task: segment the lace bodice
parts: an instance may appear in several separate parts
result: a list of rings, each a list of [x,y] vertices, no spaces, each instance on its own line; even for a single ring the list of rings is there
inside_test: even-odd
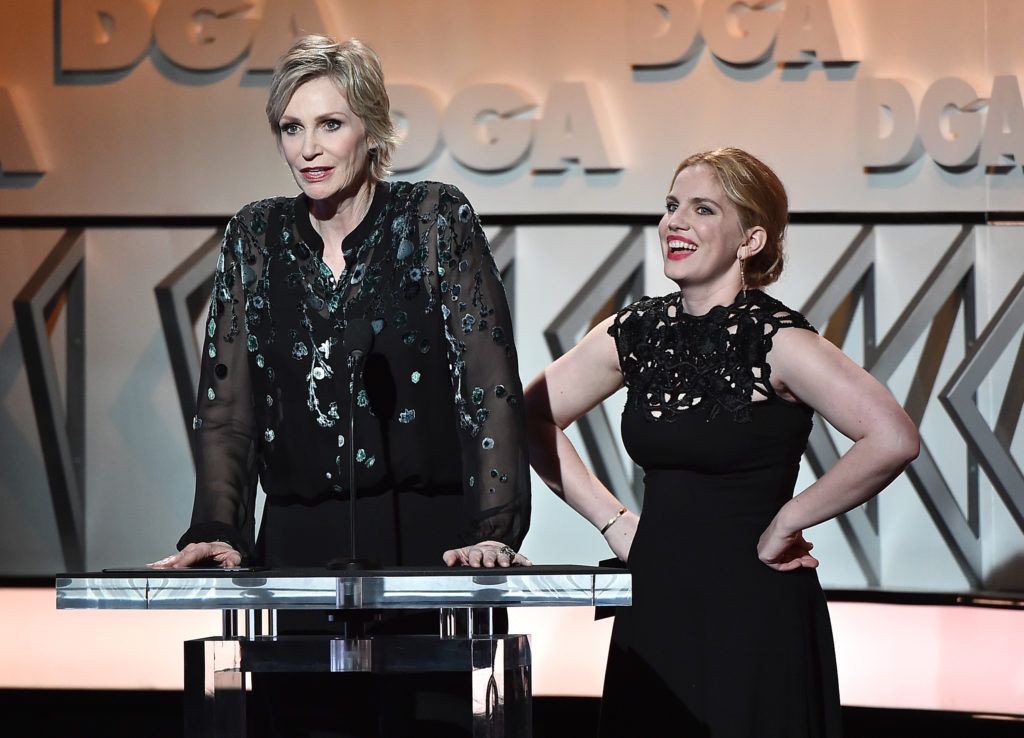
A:
[[[645,297],[619,312],[609,330],[616,342],[620,366],[628,392],[628,402],[642,410],[648,419],[672,421],[684,412],[704,411],[709,420],[722,411],[728,412],[739,422],[749,421],[751,403],[772,398],[775,394],[770,382],[771,368],[767,361],[773,338],[782,328],[793,327],[815,330],[803,316],[760,290],[749,290],[739,294],[731,305],[714,307],[704,316],[693,316],[684,312],[680,292],[661,297]]]

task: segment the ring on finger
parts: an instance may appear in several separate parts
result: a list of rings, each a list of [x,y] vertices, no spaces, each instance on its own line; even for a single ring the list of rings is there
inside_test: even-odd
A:
[[[517,552],[511,547],[507,545],[502,545],[498,552],[499,554],[507,556],[510,560],[514,560],[517,554]]]

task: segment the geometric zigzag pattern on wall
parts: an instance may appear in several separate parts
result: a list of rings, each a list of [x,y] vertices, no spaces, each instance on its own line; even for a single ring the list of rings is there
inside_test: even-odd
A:
[[[994,428],[985,420],[976,404],[976,391],[1024,324],[1024,275],[1017,282],[940,393],[939,397],[960,433],[967,443],[1019,528],[1024,531],[1024,475],[1012,456],[1010,448],[1024,402],[1024,341],[1019,342],[1016,355]]]
[[[222,235],[214,233],[168,275],[155,286],[154,290],[162,328],[169,355],[175,386],[190,448],[194,456],[192,425],[199,382],[200,348],[196,341],[193,329],[200,315],[205,315],[209,305],[214,273]]]
[[[602,263],[597,266],[588,280],[572,297],[543,333],[552,357],[556,360],[574,346],[583,334],[625,306],[640,298],[643,293],[644,234],[642,226],[633,226]],[[624,504],[638,511],[642,505],[642,475],[634,465],[625,463],[618,449],[617,433],[603,402],[576,421],[595,476]]]
[[[33,406],[65,568],[69,571],[83,571],[85,564],[85,476],[84,471],[85,433],[85,345],[84,341],[85,291],[85,232],[79,228],[66,231],[12,302]],[[65,384],[63,401],[53,349],[50,338],[61,313],[64,317],[65,344]]]
[[[967,446],[966,511],[960,506],[925,439],[919,456],[905,472],[970,586],[980,587],[983,575],[978,482],[979,463],[1019,527],[1024,532],[1024,479],[1009,450],[1013,432],[1020,418],[1023,392],[1010,383],[993,431],[977,407],[976,392],[1016,334],[1024,316],[1024,279],[1020,280],[978,337],[975,309],[975,236],[973,227],[964,225],[883,339],[875,346],[875,318],[872,287],[875,251],[871,228],[864,226],[802,310],[813,324],[828,324],[827,337],[841,347],[854,300],[861,299],[864,307],[865,367],[880,381],[886,384],[915,344],[924,336],[923,347],[904,406],[918,426],[931,399],[937,395]],[[876,510],[869,504],[844,516],[839,522],[870,585],[879,584],[881,568]],[[936,394],[935,386],[943,356],[952,343],[954,323],[962,310],[965,355],[946,385]],[[823,424],[819,422],[809,443],[808,460],[819,477],[839,456]],[[1019,346],[1012,376],[1020,376],[1024,368],[1024,344]]]
[[[963,306],[965,350],[969,351],[976,338],[976,317],[974,307],[974,268],[976,249],[973,226],[964,226],[898,318],[865,366],[882,382],[886,383],[916,341],[927,333],[924,346],[905,405],[908,414],[919,425],[929,399],[934,396],[935,383],[942,357],[950,343],[953,327],[959,307]],[[982,579],[982,555],[980,533],[977,468],[968,444],[967,503],[966,513],[959,504],[927,443],[923,438],[919,457],[907,469],[907,476],[927,509],[933,522],[971,587],[980,587]]]

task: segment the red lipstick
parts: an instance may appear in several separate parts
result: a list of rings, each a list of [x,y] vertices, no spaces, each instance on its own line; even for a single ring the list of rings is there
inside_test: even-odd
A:
[[[666,238],[667,248],[666,258],[669,260],[682,260],[687,258],[693,254],[696,250],[697,246],[695,242],[682,236],[677,235],[673,235]]]

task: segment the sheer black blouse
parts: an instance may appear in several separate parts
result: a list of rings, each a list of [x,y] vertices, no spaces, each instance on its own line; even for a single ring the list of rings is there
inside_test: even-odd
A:
[[[348,453],[355,444],[357,496],[409,492],[464,496],[460,545],[490,538],[518,547],[528,530],[530,497],[522,396],[509,311],[501,281],[476,214],[460,190],[444,183],[378,183],[368,214],[344,242],[345,269],[336,279],[322,259],[323,242],[311,226],[305,197],[268,199],[245,206],[228,224],[216,270],[203,351],[194,438],[197,450],[197,486],[191,526],[178,543],[224,539],[250,559],[254,550],[254,506],[257,477],[266,493],[312,501],[349,495]],[[346,323],[355,318],[369,320],[375,338],[355,395],[355,438],[348,438],[349,373]]]

